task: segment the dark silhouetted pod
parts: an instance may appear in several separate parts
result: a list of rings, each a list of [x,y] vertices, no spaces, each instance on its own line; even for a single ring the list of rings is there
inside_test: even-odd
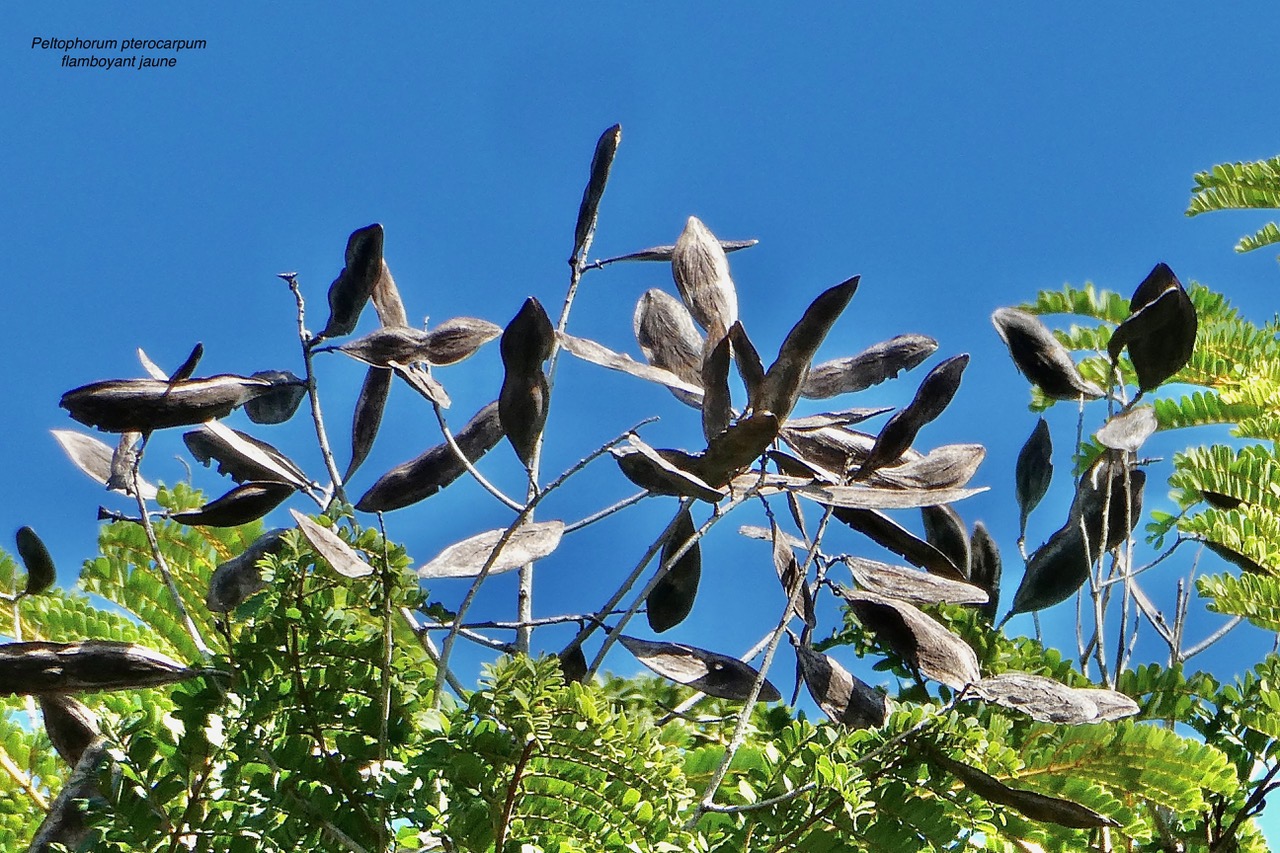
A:
[[[853,475],[853,479],[864,479],[878,469],[886,466],[898,459],[910,448],[921,428],[938,417],[952,400],[959,387],[963,373],[969,361],[969,354],[961,354],[948,359],[938,365],[926,375],[911,402],[888,421],[877,437],[873,446],[861,466]]]
[[[1020,512],[1020,535],[1025,533],[1026,520],[1047,492],[1052,479],[1053,470],[1052,459],[1052,440],[1047,421],[1040,417],[1032,433],[1019,452],[1015,469],[1015,493]]]
[[[896,377],[901,372],[916,367],[937,350],[938,343],[928,336],[917,334],[906,334],[872,345],[856,355],[822,363],[811,368],[801,389],[801,396],[813,399],[825,399],[842,394],[858,392]]]
[[[838,588],[840,595],[845,598],[858,621],[875,636],[877,642],[890,650],[923,676],[960,690],[979,679],[980,675],[976,654],[966,642],[911,604],[865,591],[854,591]]]
[[[100,734],[97,718],[87,707],[69,695],[46,694],[38,697],[45,729],[51,742],[62,759],[73,768],[78,764],[86,749]]]
[[[1096,561],[1102,553],[1101,542],[1105,532],[1106,550],[1114,548],[1123,542],[1137,525],[1141,515],[1146,472],[1131,466],[1123,452],[1109,450],[1099,456],[1081,478],[1071,509],[1071,519],[1082,519],[1091,554],[1091,560]]]
[[[856,557],[844,557],[842,561],[847,565],[860,588],[876,594],[915,604],[934,604],[938,603],[975,604],[988,602],[988,595],[984,590],[973,584],[954,580],[904,567]]]
[[[357,325],[360,314],[373,293],[375,285],[383,270],[384,229],[376,223],[354,231],[350,236],[346,247],[345,266],[330,286],[328,293],[330,312],[326,326],[318,337],[325,338],[339,337],[351,333]]]
[[[373,568],[359,556],[357,552],[333,531],[296,510],[289,511],[303,536],[316,552],[339,574],[345,577],[354,579],[368,576],[373,573]]]
[[[656,643],[620,634],[618,639],[637,660],[659,675],[714,697],[739,701],[746,700],[759,675],[755,669],[733,657],[678,643]],[[780,701],[781,695],[766,678],[762,683],[758,698],[764,702]]]
[[[559,664],[565,683],[581,683],[585,680],[588,670],[588,664],[583,650],[580,645],[561,651],[558,655]]]
[[[1023,310],[1012,308],[1000,308],[992,314],[992,322],[1007,347],[1017,369],[1049,398],[1061,400],[1096,399],[1105,396],[1104,390],[1082,377],[1069,352],[1037,317]]]
[[[1023,579],[1015,593],[1013,605],[1009,615],[1040,610],[1065,600],[1075,593],[1088,579],[1091,563],[1084,536],[1077,520],[1073,518],[1030,556]]]
[[[738,308],[736,292],[725,253],[719,242],[707,227],[696,217],[690,216],[672,251],[672,273],[679,293],[694,320],[715,339],[721,337],[738,318]]]
[[[686,454],[671,450],[656,450],[632,435],[629,439],[630,446],[625,448],[615,448],[611,452],[624,475],[635,484],[656,494],[690,497],[715,503],[724,497],[724,492],[713,487],[698,475],[672,461],[688,462],[690,457]]]
[[[666,262],[672,261],[676,245],[661,245],[651,247],[601,261],[600,265],[629,261]],[[746,240],[718,240],[720,247],[727,254],[757,245],[759,241],[755,239]]]
[[[1002,561],[997,545],[984,524],[980,521],[975,524],[970,543],[971,558],[970,581],[985,591],[989,600],[980,608],[980,612],[990,621],[995,622],[999,598],[999,588],[1002,572]]]
[[[193,349],[187,358],[174,372],[167,377],[170,382],[176,382],[189,379],[194,373],[195,369],[203,355],[204,349],[202,343],[198,342]]]
[[[766,373],[758,352],[748,336],[740,320],[730,327],[728,335],[732,346],[733,359],[736,363],[739,375],[747,392],[749,406],[753,411],[762,408],[762,397],[764,390]]]
[[[50,430],[53,436],[68,457],[76,467],[92,479],[105,486],[112,480],[112,465],[115,454],[111,447],[98,439],[70,430]],[[156,487],[143,479],[139,478],[138,487],[144,500],[153,500],[157,495]],[[116,489],[130,495],[128,483]]]
[[[425,344],[426,360],[435,365],[443,366],[455,364],[473,355],[480,347],[498,337],[503,332],[502,328],[486,320],[467,317],[449,319],[426,333]]]
[[[1130,316],[1114,331],[1108,346],[1109,354],[1113,362],[1118,359],[1121,351],[1127,346],[1142,392],[1152,390],[1171,377],[1187,364],[1194,350],[1198,324],[1195,308],[1173,271],[1165,263],[1159,263],[1136,290],[1130,304]]]
[[[881,546],[935,575],[963,582],[965,577],[949,558],[933,546],[901,527],[882,513],[872,509],[844,508],[837,507],[833,511],[833,517],[857,531],[862,533]]]
[[[204,424],[197,430],[183,434],[183,440],[194,457],[203,464],[208,465],[215,460],[218,464],[218,471],[237,482],[261,481],[286,483],[296,488],[306,488],[309,484],[308,478],[291,460],[271,445],[215,421]]]
[[[833,722],[853,728],[878,728],[884,724],[888,714],[888,704],[886,696],[855,677],[829,656],[813,650],[791,636],[805,684],[814,701]]]
[[[278,482],[247,482],[195,510],[177,513],[170,516],[174,521],[191,526],[232,527],[243,525],[263,517],[278,506],[294,492],[294,486]]]
[[[394,377],[394,373],[391,369],[369,366],[353,412],[351,460],[343,477],[343,481],[348,481],[367,457],[376,438]]]
[[[1032,820],[1050,823],[1066,827],[1084,829],[1119,826],[1116,821],[1076,802],[1023,789],[1013,788],[983,771],[969,765],[953,760],[936,750],[930,750],[930,761],[937,764],[952,774],[974,793],[993,803],[1010,807]]]
[[[866,479],[869,485],[890,487],[903,489],[934,490],[962,488],[971,480],[986,454],[985,448],[978,444],[954,444],[937,447],[923,456],[892,467],[881,468]]]
[[[499,399],[499,415],[504,432],[522,462],[527,466],[531,463],[535,447],[545,425],[549,387],[541,365],[550,356],[555,340],[555,331],[545,311],[535,298],[530,297],[502,333],[500,347],[504,368],[504,377]]]
[[[56,569],[51,556],[44,543],[31,527],[23,526],[17,531],[15,539],[18,553],[27,572],[27,578],[23,595],[40,594],[53,586],[56,580]]]
[[[768,412],[758,412],[742,418],[711,438],[706,451],[697,461],[696,472],[709,483],[717,487],[727,484],[740,471],[762,456],[778,435],[780,419]]]
[[[135,644],[102,640],[68,643],[44,642],[21,642],[0,644],[0,695],[11,695],[88,692],[102,690],[138,689],[157,686],[193,677],[199,673],[158,652]]]
[[[210,577],[209,588],[206,598],[206,605],[211,612],[229,612],[265,587],[258,564],[266,556],[279,554],[283,549],[285,528],[277,528],[262,534],[241,554],[217,565]]]
[[[596,225],[599,207],[607,182],[612,163],[615,157],[621,137],[621,128],[619,124],[615,124],[604,132],[598,140],[593,154],[588,181],[584,191],[575,225],[574,247],[570,257],[571,262],[577,259]]]
[[[773,564],[784,593],[788,600],[793,602],[791,610],[797,616],[811,629],[815,628],[817,623],[813,597],[792,545],[772,520],[770,530]]]
[[[781,422],[789,416],[799,398],[814,356],[834,324],[856,292],[859,280],[858,275],[840,284],[829,288],[812,301],[798,322],[792,327],[781,346],[777,357],[766,373],[760,395],[759,410],[774,413]]]
[[[730,340],[727,333],[715,346],[711,347],[702,365],[701,374],[701,382],[704,392],[702,403],[702,424],[705,438],[710,442],[712,438],[729,426],[732,410],[728,380],[730,367]]]
[[[921,511],[926,541],[945,554],[963,575],[969,577],[971,556],[967,528],[960,516],[951,506],[943,504],[920,507]]]
[[[79,387],[62,395],[60,406],[68,410],[73,419],[107,432],[148,432],[169,427],[194,425],[226,416],[237,407],[274,388],[269,381],[233,375],[220,375],[211,377],[177,382],[149,379],[109,380]]]
[[[646,614],[650,627],[656,632],[661,633],[681,623],[690,613],[697,594],[701,571],[700,545],[694,541],[682,557],[676,560],[646,598]],[[691,515],[687,509],[679,514],[674,528],[663,544],[660,565],[667,565],[673,556],[694,536],[696,529]]]

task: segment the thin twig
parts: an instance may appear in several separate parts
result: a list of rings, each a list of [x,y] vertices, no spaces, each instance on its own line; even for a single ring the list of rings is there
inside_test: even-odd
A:
[[[705,693],[696,692],[674,708],[670,709],[666,715],[655,723],[659,728],[677,717],[682,717],[703,699],[707,698]],[[771,631],[762,636],[760,640],[738,659],[747,664],[762,652],[768,645],[772,635]]]
[[[558,624],[572,623],[581,623],[587,620],[598,619],[595,614],[572,614],[534,619],[528,622],[506,621],[485,621],[468,623],[462,626],[462,630],[517,630],[522,627],[540,627]],[[448,623],[438,623],[425,627],[429,630],[446,630],[451,629],[453,622]],[[626,611],[616,610],[606,615],[618,615]]]
[[[19,768],[0,744],[0,765],[10,776],[19,787],[27,793],[40,810],[47,812],[51,809],[48,801],[33,784],[31,778]]]
[[[738,814],[772,807],[800,797],[816,789],[818,783],[811,781],[791,791],[774,797],[748,804],[738,805],[722,805],[714,803],[705,804],[701,811],[727,814]]]
[[[506,506],[519,513],[525,506],[506,495],[479,472],[470,459],[460,447],[445,420],[439,403],[433,401],[433,408],[443,436],[448,446],[459,462],[463,464],[466,471],[475,479],[478,484]]]
[[[379,730],[379,762],[385,762],[387,757],[390,709],[391,705],[391,673],[393,642],[392,601],[393,577],[390,565],[387,541],[387,534],[383,514],[380,510],[377,515],[382,544],[380,575],[382,583],[383,603],[383,638],[384,646],[381,664],[380,721]],[[383,820],[384,826],[387,821],[387,814],[384,807]]]
[[[511,819],[517,792],[526,766],[533,752],[536,742],[535,738],[530,736],[513,770],[513,774],[506,794],[503,811],[498,829],[495,850],[501,851],[504,847],[506,835]]]
[[[409,608],[403,606],[399,608],[401,614],[419,642],[421,646],[437,668],[437,677],[443,676],[450,688],[452,688],[459,697],[465,699],[468,691],[451,671],[440,667],[440,654],[427,633],[424,626],[420,626],[417,620]]]
[[[563,533],[567,534],[591,525],[633,505],[653,495],[649,490],[642,490],[578,521],[565,526]]]
[[[1204,651],[1223,638],[1228,633],[1244,621],[1242,616],[1235,616],[1206,638],[1189,649],[1179,654],[1179,659],[1184,662]]]

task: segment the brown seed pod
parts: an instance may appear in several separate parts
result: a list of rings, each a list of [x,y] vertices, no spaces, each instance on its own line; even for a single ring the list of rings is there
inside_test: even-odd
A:
[[[704,341],[689,312],[683,303],[659,289],[650,289],[639,299],[633,318],[633,329],[642,353],[651,366],[671,372],[694,388],[701,389],[701,369]],[[700,396],[672,386],[672,393],[681,401],[700,408]]]
[[[833,517],[861,533],[888,550],[903,557],[910,563],[936,575],[958,581],[965,581],[964,576],[948,557],[928,543],[912,534],[875,509],[837,508],[833,512]]]
[[[449,408],[451,404],[450,397],[442,385],[421,364],[411,364],[407,365],[392,361],[388,365],[392,371],[425,399],[443,409]]]
[[[291,460],[271,445],[216,421],[212,421],[191,432],[184,433],[183,440],[194,457],[206,466],[215,460],[218,464],[218,471],[239,483],[254,481],[285,483],[303,490],[310,484],[308,478]]]
[[[917,366],[937,350],[938,343],[928,336],[917,334],[905,334],[875,344],[856,355],[822,363],[811,368],[801,388],[801,396],[812,399],[825,399],[842,394],[858,392],[879,384]]]
[[[793,548],[788,539],[771,519],[770,532],[773,564],[785,596],[795,602],[791,608],[794,615],[799,617],[809,629],[816,628],[817,621],[813,597]],[[799,598],[794,597],[798,591]]]
[[[724,251],[711,231],[696,217],[690,216],[683,231],[675,244],[672,255],[672,273],[679,293],[694,320],[715,339],[721,337],[738,318],[737,296]]]
[[[278,506],[294,492],[294,486],[278,482],[256,482],[250,481],[238,486],[227,493],[195,510],[177,513],[170,516],[174,521],[191,526],[234,527],[249,523],[263,517]]]
[[[355,505],[358,510],[366,512],[389,511],[407,506],[429,497],[454,481],[465,472],[466,468],[446,442],[431,448],[417,458],[396,467],[382,476]],[[455,436],[455,442],[469,461],[475,462],[496,445],[504,435],[498,414],[498,403],[495,401],[482,408]]]
[[[1104,390],[1082,377],[1069,352],[1037,317],[1023,310],[1012,308],[1000,308],[992,314],[992,322],[1008,349],[1017,369],[1049,398],[1059,400],[1097,399],[1106,395]]]
[[[395,373],[391,369],[369,366],[353,414],[351,460],[342,480],[348,481],[367,457],[377,436]]]
[[[864,479],[876,470],[889,465],[902,456],[911,446],[921,428],[939,416],[953,398],[960,385],[963,372],[969,361],[968,353],[949,358],[937,366],[924,378],[912,401],[889,420],[881,431],[866,459],[852,476],[855,480]]]
[[[584,191],[575,225],[574,247],[570,257],[571,264],[576,260],[596,226],[599,205],[605,189],[608,177],[621,137],[621,126],[616,124],[604,131],[597,142],[590,169],[589,179]]]
[[[253,595],[265,588],[258,564],[265,556],[280,554],[285,544],[284,535],[288,529],[278,528],[266,532],[253,541],[243,553],[217,565],[210,577],[209,588],[206,598],[206,605],[211,612],[228,612],[233,610]]]
[[[160,653],[136,644],[102,640],[89,640],[70,643],[42,642],[20,642],[0,644],[0,695],[10,695],[87,692],[102,690],[138,689],[157,686],[193,677],[199,673]]]
[[[674,460],[688,464],[692,458],[677,451],[667,450],[656,450],[632,435],[627,448],[615,448],[611,452],[624,475],[635,484],[656,494],[691,497],[715,503],[724,497],[724,492],[713,487],[697,474],[678,464]]]
[[[786,422],[785,430],[799,432],[817,430],[829,427],[846,427],[892,411],[892,407],[884,407],[870,408],[856,407],[833,412],[829,412],[797,418],[789,418]],[[870,448],[870,440],[865,447]]]
[[[60,406],[68,410],[73,419],[106,432],[149,432],[163,428],[198,424],[226,416],[235,408],[274,388],[269,381],[233,375],[219,375],[211,377],[170,383],[164,380],[140,379],[96,382],[69,391],[61,397]]]
[[[975,524],[970,543],[971,558],[970,581],[985,591],[990,599],[978,610],[990,621],[994,623],[997,613],[1002,566],[1001,557],[997,546],[984,524],[980,521]]]
[[[360,314],[373,293],[375,285],[383,270],[384,229],[376,223],[354,231],[349,237],[345,255],[345,266],[330,286],[328,293],[330,312],[325,328],[318,337],[323,338],[340,337],[351,333],[357,325]]]
[[[769,412],[758,412],[740,419],[710,439],[707,450],[697,460],[693,470],[709,483],[717,487],[728,483],[740,471],[762,456],[778,435],[780,420]]]
[[[1020,536],[1025,535],[1026,522],[1030,514],[1045,495],[1051,482],[1053,472],[1052,457],[1052,441],[1047,421],[1040,417],[1032,433],[1019,452],[1015,470],[1015,493],[1020,512]]]
[[[302,535],[311,546],[339,575],[353,579],[365,577],[373,573],[373,568],[349,545],[335,532],[296,510],[291,509],[290,513]]]
[[[681,558],[673,563],[646,598],[646,613],[650,628],[659,634],[681,623],[690,614],[698,589],[701,572],[700,545],[695,541]],[[687,509],[679,514],[674,528],[663,544],[659,566],[666,564],[694,536],[696,529],[691,515]]]
[[[674,245],[662,245],[651,247],[601,261],[600,265],[629,261],[666,262],[671,262],[676,248]],[[726,254],[755,246],[760,242],[756,238],[745,240],[719,240],[719,245]]]
[[[535,448],[545,426],[549,391],[548,382],[543,372],[539,370],[531,374],[506,373],[499,395],[499,416],[504,433],[521,461],[527,467],[531,465]]]
[[[849,568],[855,580],[861,588],[876,594],[916,604],[952,603],[957,604],[980,604],[988,602],[988,595],[984,590],[971,583],[957,581],[908,568],[866,559],[848,556],[841,559]]]
[[[244,407],[246,415],[255,423],[265,425],[273,425],[286,422],[295,414],[307,392],[305,381],[289,371],[256,371],[250,378],[265,379],[272,383],[272,388],[245,403]]]
[[[508,372],[525,373],[540,371],[542,362],[549,358],[555,341],[555,330],[547,314],[537,299],[530,296],[501,334],[500,349],[503,362]]]
[[[620,634],[618,639],[629,652],[648,668],[664,677],[714,697],[739,701],[746,700],[759,674],[755,669],[733,657],[678,643],[656,643]],[[759,692],[759,700],[766,702],[780,701],[781,695],[766,678]]]
[[[978,681],[972,685],[971,692],[979,698],[1026,714],[1039,721],[1067,725],[1087,724],[1138,714],[1139,708],[1131,698],[1117,691],[1094,688],[1076,689],[1044,676],[1018,672],[1007,672]]]
[[[488,562],[489,566],[488,575],[504,573],[550,555],[559,546],[565,525],[560,521],[525,522],[507,537],[507,529],[497,529],[478,534],[450,546],[416,571],[421,578],[461,577],[477,577]],[[501,541],[503,546],[497,556],[493,556]]]
[[[406,365],[427,360],[428,333],[405,326],[384,326],[354,340],[337,346],[336,350],[368,365],[389,368],[391,361]]]
[[[858,510],[904,509],[918,508],[959,501],[985,491],[986,487],[979,488],[919,489],[888,488],[860,485],[841,486],[818,483],[787,484],[793,493],[827,506]]]
[[[583,650],[581,646],[567,648],[558,654],[560,668],[566,684],[584,682],[588,671],[588,664]]]
[[[890,650],[923,676],[960,690],[981,678],[977,658],[972,648],[959,637],[911,604],[871,593],[837,588],[860,623],[875,635],[877,642]]]
[[[986,454],[985,448],[978,444],[952,444],[938,447],[923,456],[892,467],[881,468],[870,476],[867,481],[869,485],[908,489],[923,489],[927,490],[961,488],[971,480]]]
[[[728,336],[732,346],[733,358],[737,366],[739,375],[747,392],[748,404],[753,411],[761,407],[765,383],[766,372],[758,352],[747,335],[740,319],[730,327]]]
[[[1088,548],[1077,521],[1070,521],[1032,554],[1028,561],[1025,574],[1015,594],[1013,604],[1009,615],[1040,610],[1065,600],[1075,593],[1088,579],[1091,562]]]
[[[563,349],[576,357],[594,364],[667,386],[681,401],[695,407],[700,407],[703,394],[699,379],[695,382],[688,382],[669,370],[652,365],[638,362],[626,355],[615,352],[593,340],[577,337],[564,333],[556,333]]]
[[[1199,320],[1195,308],[1173,271],[1165,263],[1158,263],[1136,290],[1130,304],[1130,315],[1113,333],[1108,346],[1109,355],[1114,363],[1126,346],[1138,377],[1139,387],[1144,392],[1155,388],[1178,372],[1189,360],[1194,349]]]
[[[399,292],[385,259],[381,263],[380,273],[374,284],[371,296],[381,324],[387,327],[409,325],[406,311]]]
[[[727,334],[711,347],[703,361],[701,373],[701,383],[704,393],[702,404],[702,424],[705,438],[710,442],[714,437],[728,427],[732,416],[732,408],[728,381],[730,365],[730,340]]]
[[[426,360],[435,365],[445,366],[457,363],[471,356],[482,346],[502,334],[502,328],[486,320],[468,317],[460,317],[448,320],[425,333],[425,350]]]
[[[829,718],[835,723],[853,728],[880,728],[888,717],[888,702],[886,696],[855,677],[829,656],[816,651],[799,641],[795,636],[791,635],[803,679],[812,698]]]
[[[170,383],[188,380],[194,373],[195,369],[203,355],[204,349],[202,343],[198,342],[189,355],[180,366],[167,377]]]
[[[115,454],[110,446],[95,438],[70,430],[50,430],[64,452],[74,465],[92,479],[105,486],[112,480],[112,462]],[[158,495],[155,486],[139,477],[138,486],[144,500],[152,500]],[[125,483],[115,490],[128,494],[132,494],[129,488],[131,484]]]
[[[780,431],[780,436],[805,462],[836,474],[839,481],[844,482],[848,473],[860,466],[867,457],[875,441],[875,437],[840,424],[812,429],[796,429],[791,422],[786,422]],[[920,458],[920,454],[908,450],[902,459],[911,460]]]
[[[921,507],[922,518],[926,541],[947,556],[967,579],[969,575],[971,558],[968,532],[966,526],[956,510],[947,503]]]
[[[70,696],[53,694],[38,696],[46,732],[51,742],[64,762],[73,767],[78,764],[86,749],[100,734],[97,718],[85,705]]]
[[[800,320],[792,327],[780,348],[777,358],[767,371],[762,385],[758,409],[774,413],[782,422],[789,416],[799,398],[813,358],[832,327],[858,289],[859,276],[854,277],[823,292],[807,307]]]
[[[131,484],[133,480],[138,462],[137,447],[142,438],[141,432],[130,432],[122,433],[110,461],[110,470],[106,485],[109,490],[119,491],[125,494],[132,494]]]
[[[18,553],[27,572],[27,578],[23,595],[34,595],[42,593],[52,587],[56,580],[56,568],[51,556],[44,543],[31,527],[23,526],[16,533],[16,544]]]

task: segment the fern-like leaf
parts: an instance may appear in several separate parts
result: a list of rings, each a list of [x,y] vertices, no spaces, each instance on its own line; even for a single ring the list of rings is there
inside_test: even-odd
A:
[[[1231,575],[1219,575],[1203,576],[1197,579],[1197,588],[1201,596],[1209,599],[1209,608],[1215,612],[1230,615],[1242,616],[1266,631],[1280,632],[1280,578],[1253,574]],[[1275,735],[1280,738],[1280,729]]]

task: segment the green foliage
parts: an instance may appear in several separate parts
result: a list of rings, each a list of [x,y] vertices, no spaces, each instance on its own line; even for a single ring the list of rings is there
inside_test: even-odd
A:
[[[1211,171],[1198,173],[1194,177],[1195,183],[1190,204],[1186,212],[1189,217],[1208,212],[1232,209],[1280,209],[1280,156],[1261,161],[1215,165]],[[1253,235],[1242,238],[1236,248],[1240,252],[1248,252],[1280,241],[1280,231],[1274,223],[1269,223]]]

